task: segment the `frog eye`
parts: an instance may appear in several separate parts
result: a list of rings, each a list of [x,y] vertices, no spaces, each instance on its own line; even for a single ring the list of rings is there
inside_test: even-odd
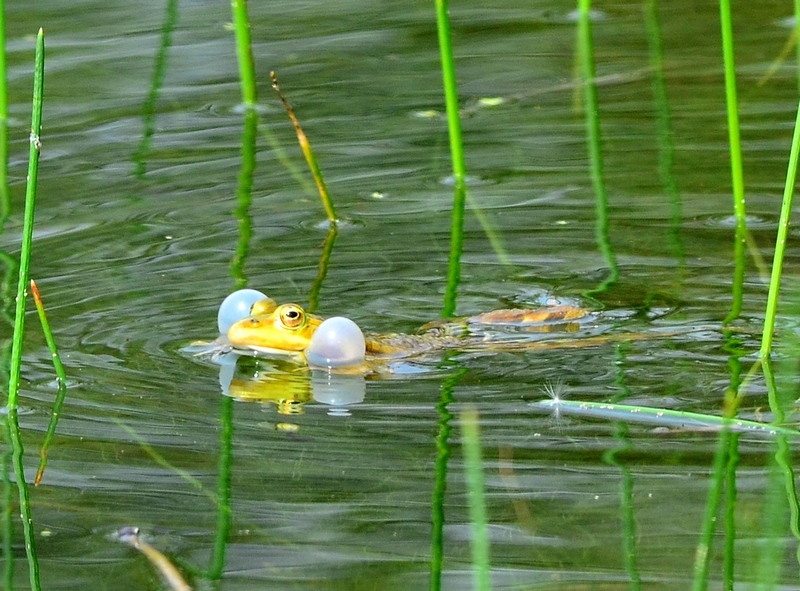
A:
[[[279,315],[279,321],[285,328],[292,329],[302,328],[305,324],[306,319],[304,310],[299,305],[293,304],[287,304],[281,307]]]
[[[262,300],[271,301],[267,296],[257,290],[249,289],[243,289],[232,293],[225,298],[220,307],[218,313],[218,327],[221,334],[227,334],[228,329],[235,323],[249,316],[253,315],[253,309],[260,305]]]

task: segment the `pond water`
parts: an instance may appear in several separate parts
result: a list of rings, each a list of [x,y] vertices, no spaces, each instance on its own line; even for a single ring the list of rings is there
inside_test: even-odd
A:
[[[734,18],[750,236],[741,313],[729,332],[722,329],[734,301],[734,229],[718,10],[714,4],[675,0],[657,7],[657,24],[639,2],[598,4],[593,29],[607,208],[607,241],[598,229],[571,3],[556,1],[452,2],[451,11],[470,185],[457,314],[562,301],[601,310],[610,333],[654,336],[531,350],[454,352],[428,358],[407,371],[359,383],[350,405],[325,403],[324,379],[285,365],[240,367],[241,390],[222,392],[219,367],[180,351],[193,340],[216,338],[216,307],[243,281],[279,300],[307,305],[326,241],[324,215],[288,118],[268,82],[275,69],[313,145],[344,224],[336,238],[315,310],[322,315],[344,315],[372,331],[406,332],[442,315],[449,255],[452,185],[433,2],[319,1],[250,4],[261,108],[249,209],[238,208],[244,126],[230,8],[225,2],[8,2],[11,215],[0,238],[0,250],[18,256],[27,163],[34,34],[44,26],[47,48],[43,145],[31,273],[40,287],[71,382],[42,483],[30,492],[43,589],[164,589],[148,559],[109,535],[131,525],[175,562],[197,589],[472,589],[472,532],[459,413],[473,406],[479,417],[493,589],[687,589],[692,583],[722,436],[717,432],[547,413],[530,404],[555,393],[576,400],[624,403],[721,415],[725,390],[737,385],[756,357],[797,97],[797,76],[790,58],[763,84],[759,83],[789,38],[787,2],[736,3]],[[735,580],[737,588],[793,588],[798,582],[797,540],[785,488],[795,481],[782,438],[738,435],[710,549],[709,587]],[[32,483],[56,392],[49,354],[32,311],[27,324],[21,403],[26,476]],[[798,252],[789,248],[778,337],[781,395],[795,399]],[[743,393],[739,414],[754,421],[772,419],[765,381],[758,372]],[[22,531],[17,519],[13,536],[14,588],[29,588]]]

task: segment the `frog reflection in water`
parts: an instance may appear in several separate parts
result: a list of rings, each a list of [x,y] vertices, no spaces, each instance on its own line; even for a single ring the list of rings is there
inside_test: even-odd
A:
[[[313,367],[373,369],[376,362],[398,359],[446,349],[498,349],[505,350],[530,346],[530,338],[520,337],[519,329],[529,332],[574,332],[580,328],[577,321],[592,317],[587,310],[567,305],[552,306],[535,309],[502,309],[465,318],[434,322],[425,325],[415,334],[364,334],[350,319],[335,317],[326,320],[306,312],[301,306],[292,303],[280,305],[255,290],[241,290],[229,296],[221,306],[218,320],[220,331],[235,350],[257,354],[295,356]],[[487,331],[491,328],[517,328],[517,333],[507,330],[504,334]]]

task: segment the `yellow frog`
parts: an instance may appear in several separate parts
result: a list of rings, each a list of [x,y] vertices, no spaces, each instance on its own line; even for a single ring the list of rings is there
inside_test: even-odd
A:
[[[521,329],[526,332],[549,332],[556,329],[562,332],[574,332],[580,327],[576,321],[590,317],[590,312],[584,309],[567,305],[552,306],[535,309],[504,309],[463,318],[438,321],[426,324],[415,334],[364,334],[353,321],[340,317],[326,319],[307,313],[300,305],[292,303],[279,305],[273,300],[253,290],[241,290],[229,296],[220,308],[219,328],[234,349],[267,354],[285,354],[303,357],[311,366],[335,368],[360,366],[367,360],[401,358],[444,349],[483,349],[488,348],[509,349],[520,348],[520,339],[513,336]],[[513,327],[518,331],[506,333],[505,339],[487,331],[486,327]],[[237,310],[226,314],[224,310],[231,301]]]

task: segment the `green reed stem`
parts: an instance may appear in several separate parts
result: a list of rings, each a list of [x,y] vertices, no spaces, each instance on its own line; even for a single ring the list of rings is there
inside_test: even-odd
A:
[[[760,353],[761,357],[769,357],[771,353],[783,265],[791,215],[794,188],[798,162],[800,155],[800,103],[798,107],[790,153],[779,224],[777,236],[765,316]]]
[[[729,0],[719,0],[725,79],[726,98],[733,198],[736,223],[734,251],[735,268],[732,289],[733,300],[731,310],[724,321],[725,326],[740,316],[743,297],[744,273],[744,258],[747,230],[743,172],[735,70],[735,62],[731,13]]]
[[[438,432],[436,438],[436,453],[434,482],[431,506],[431,517],[432,521],[430,579],[429,587],[430,591],[441,591],[444,556],[444,534],[445,514],[444,509],[447,485],[448,465],[451,452],[450,439],[453,415],[449,410],[449,406],[454,400],[453,389],[466,370],[462,369],[450,376],[446,377],[441,387],[439,400],[436,404]]]
[[[798,90],[800,90],[800,46],[797,42],[798,37],[800,37],[800,0],[795,0],[794,5],[794,13],[795,25],[792,34],[794,36],[796,47],[797,62],[795,67],[797,76]]]
[[[133,157],[135,165],[135,174],[139,179],[143,178],[146,172],[146,157],[150,150],[153,136],[155,132],[156,107],[163,85],[167,70],[167,63],[168,53],[172,43],[172,35],[178,19],[178,0],[167,0],[164,18],[161,28],[161,42],[155,60],[149,91],[142,109],[143,131],[142,137]]]
[[[58,384],[58,391],[52,407],[51,416],[39,454],[40,458],[39,464],[34,481],[34,486],[38,486],[42,481],[48,460],[48,451],[56,431],[61,409],[65,400],[67,391],[66,383],[59,379]]]
[[[620,473],[620,508],[621,532],[623,547],[623,560],[630,584],[628,588],[632,591],[639,591],[642,586],[642,580],[637,563],[637,531],[633,500],[634,492],[634,480],[630,469],[618,455],[623,455],[632,450],[633,446],[628,435],[628,425],[623,422],[616,422],[614,437],[617,441],[616,446],[603,454],[603,461],[617,468]]]
[[[23,527],[23,534],[28,565],[30,586],[33,591],[40,591],[39,570],[28,487],[25,477],[23,461],[24,453],[17,412],[19,382],[21,370],[22,344],[24,333],[25,308],[32,237],[38,166],[42,112],[44,69],[44,36],[41,28],[37,36],[34,75],[34,82],[30,144],[30,154],[21,249],[15,318],[9,374],[9,390],[7,404],[6,424],[12,451],[11,459],[18,493],[20,515]],[[6,556],[6,560],[13,560],[10,556]]]
[[[733,39],[732,20],[730,6],[730,0],[719,0],[724,64],[727,114],[734,207],[737,221],[744,221],[746,217],[745,198],[738,107]]]
[[[236,249],[230,265],[231,274],[235,283],[235,289],[240,289],[246,286],[248,281],[245,272],[245,265],[249,252],[249,246],[252,233],[252,221],[249,211],[252,200],[252,188],[255,169],[257,164],[256,151],[256,143],[258,124],[258,115],[253,109],[245,113],[242,132],[241,153],[241,162],[236,191],[237,205],[233,215],[237,218],[238,232],[238,239]]]
[[[797,491],[792,457],[793,451],[788,437],[779,436],[777,440],[775,460],[784,476],[784,486],[786,494],[786,501],[790,511],[789,527],[796,540],[800,540],[800,502]],[[772,362],[770,358],[762,358],[762,365],[763,372],[769,395],[770,407],[774,414],[776,422],[782,423],[787,420],[786,408],[794,408],[795,397],[789,391],[784,391],[781,397],[776,384],[775,377],[772,367]],[[794,360],[790,360],[791,374],[793,381],[795,372]],[[800,565],[800,545],[797,549],[798,562]]]
[[[724,486],[726,491],[724,508],[725,538],[723,552],[723,586],[727,589],[734,589],[735,561],[735,548],[737,540],[736,532],[737,502],[737,472],[740,459],[739,450],[739,434],[733,432],[730,436],[728,452],[724,478]]]
[[[39,290],[34,280],[30,279],[30,284],[31,290],[48,347],[50,351],[54,367],[59,384],[66,384],[67,380],[65,369],[61,361],[52,331],[49,324]]]
[[[477,410],[470,406],[463,410],[460,417],[463,437],[463,449],[465,457],[470,519],[472,527],[472,554],[475,584],[474,588],[478,591],[487,591],[491,589],[489,549],[486,505],[485,498],[485,485],[483,475],[478,416]]]
[[[711,550],[716,528],[717,517],[720,501],[724,490],[726,467],[729,463],[729,451],[731,444],[731,432],[725,427],[720,434],[711,478],[710,487],[707,494],[706,507],[700,539],[695,551],[695,562],[694,566],[693,591],[705,591],[708,585]]]
[[[595,229],[596,241],[609,269],[607,277],[594,289],[588,291],[583,295],[590,297],[603,293],[618,281],[619,273],[617,261],[609,236],[608,207],[608,199],[605,185],[598,97],[595,80],[596,76],[593,54],[592,28],[591,19],[591,0],[578,0],[579,16],[578,26],[579,46],[584,80],[585,102],[585,117],[591,174],[595,197],[596,222]]]
[[[617,444],[602,455],[603,461],[616,467],[620,473],[620,505],[621,535],[623,543],[623,560],[630,583],[629,587],[630,591],[639,591],[642,586],[642,579],[638,564],[637,540],[639,539],[636,524],[634,505],[634,477],[624,458],[634,448],[629,435],[629,425],[622,421],[616,421],[614,436]],[[625,399],[631,396],[631,391],[626,382],[625,364],[630,348],[630,343],[620,343],[615,348],[614,363],[616,370],[614,384],[618,389],[618,393],[612,397],[612,402]]]
[[[662,34],[658,13],[658,0],[647,0],[643,7],[649,53],[649,61],[652,71],[651,82],[655,105],[659,152],[658,157],[658,170],[660,179],[670,203],[670,238],[675,256],[681,268],[685,268],[685,250],[681,237],[681,227],[683,215],[680,191],[674,173],[674,148],[669,103],[664,76],[664,64]]]
[[[311,171],[319,192],[329,223],[336,224],[338,220],[335,208],[326,186],[322,173],[311,145],[298,120],[291,105],[281,91],[275,72],[271,70],[270,75],[273,88],[278,95],[293,124],[302,151]]]
[[[452,47],[451,32],[447,0],[436,0],[437,26],[442,69],[450,144],[452,162],[455,184],[465,181],[466,177],[465,161],[464,156],[458,94],[454,60]]]
[[[443,316],[450,317],[455,313],[458,284],[460,280],[460,260],[463,247],[463,229],[466,198],[466,173],[456,76],[452,45],[451,32],[447,0],[435,0],[437,19],[437,27],[447,116],[454,184],[454,198],[451,216],[451,242]]]
[[[236,45],[243,102],[246,108],[254,108],[257,103],[257,91],[254,58],[253,59],[250,25],[246,0],[232,0],[231,4],[236,38]]]
[[[37,185],[39,155],[41,146],[40,138],[42,114],[44,70],[44,38],[42,29],[40,29],[37,38],[34,77],[34,83],[28,176],[23,227],[14,328],[12,346],[11,364],[9,374],[9,390],[7,404],[8,409],[16,408],[18,401],[18,392],[21,369],[22,345],[24,330],[25,311],[34,218],[34,209]]]
[[[309,313],[315,312],[319,305],[319,297],[323,283],[328,271],[331,256],[336,240],[338,233],[337,224],[331,224],[328,230],[320,257],[317,274],[312,284],[309,295],[309,305],[307,309]]]
[[[5,2],[0,0],[0,234],[3,230],[5,222],[9,218],[11,208],[10,199],[10,193],[8,185],[8,108],[6,42],[5,9]]]
[[[228,543],[230,536],[232,514],[231,505],[231,478],[233,459],[232,449],[234,428],[233,417],[233,398],[222,395],[220,415],[220,449],[217,485],[217,512],[216,531],[213,551],[209,561],[207,576],[212,581],[220,580],[224,571]]]
[[[779,451],[775,453],[775,461],[769,462],[765,476],[767,485],[760,495],[760,520],[746,520],[752,523],[749,531],[743,532],[741,538],[746,538],[751,532],[758,537],[760,541],[753,555],[748,556],[748,562],[754,565],[753,571],[748,573],[748,579],[757,581],[760,589],[779,589],[781,577],[787,557],[786,552],[789,540],[786,534],[787,523],[791,523],[786,502],[783,478],[780,467],[777,463]],[[790,451],[787,459],[792,462],[792,452]],[[797,548],[796,541],[793,546]]]
[[[23,534],[28,565],[30,588],[34,591],[41,591],[38,561],[28,485],[25,479],[24,466],[24,452],[18,418],[17,407],[8,407],[6,419],[8,432],[12,450],[12,464],[18,492],[19,512],[23,527]],[[7,561],[11,557],[6,557]]]
[[[13,449],[8,437],[10,429],[6,428],[4,440],[5,448],[0,457],[0,463],[2,471],[2,484],[3,488],[2,501],[2,524],[0,528],[2,532],[4,556],[9,557],[13,556],[13,538],[14,490],[10,475],[13,456]],[[14,560],[6,558],[4,562],[3,583],[6,590],[13,590],[14,570]]]
[[[455,314],[457,303],[458,286],[460,282],[460,262],[463,246],[464,205],[466,198],[466,185],[462,182],[457,182],[454,197],[454,202],[451,214],[451,239],[448,263],[448,270],[442,316],[446,318],[451,317]]]
[[[40,464],[34,482],[35,487],[40,484],[47,462],[47,451],[55,434],[62,406],[66,396],[66,389],[67,379],[65,370],[61,361],[52,331],[50,327],[39,291],[33,279],[30,283],[31,290],[48,347],[50,351],[57,377],[58,393],[54,401],[50,420],[40,452]]]

